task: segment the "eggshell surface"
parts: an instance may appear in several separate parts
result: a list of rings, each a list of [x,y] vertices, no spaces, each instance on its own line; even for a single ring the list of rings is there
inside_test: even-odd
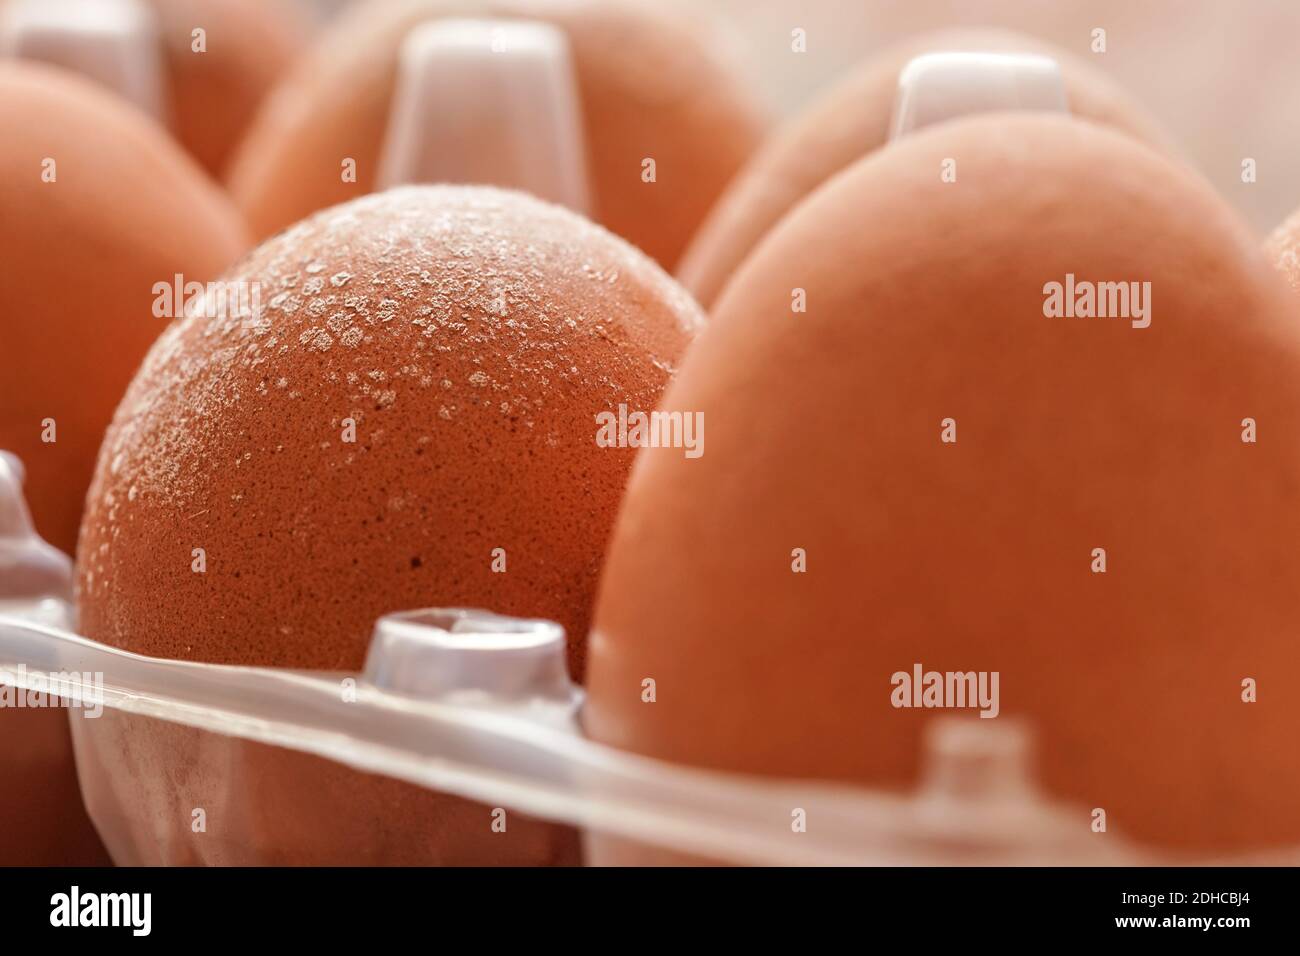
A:
[[[262,307],[252,320],[188,318],[160,340],[124,400],[103,449],[79,557],[79,606],[84,634],[127,650],[165,658],[355,672],[361,669],[374,622],[385,612],[425,606],[477,606],[556,619],[569,630],[571,672],[580,677],[595,581],[633,450],[597,446],[595,414],[621,403],[652,408],[702,317],[690,297],[641,253],[575,214],[520,194],[477,187],[407,187],[324,211],[261,246],[225,278],[263,289]],[[348,862],[348,847],[306,820],[374,820],[369,862],[466,860],[453,848],[467,843],[481,861],[550,862],[566,859],[574,840],[517,827],[511,841],[493,842],[488,809],[386,780],[332,788],[326,780],[356,775],[322,761],[229,741],[213,744],[168,724],[124,731],[109,724],[93,730],[116,764],[190,766],[176,776],[116,775],[117,803],[166,817],[161,808],[229,789],[232,769],[259,783],[258,805],[240,811],[260,857],[297,862]],[[174,859],[213,859],[217,845],[179,834]],[[196,573],[196,548],[207,564]]]
[[[104,443],[79,557],[81,621],[87,635],[152,657],[359,671],[375,618],[388,611],[427,606],[478,606],[558,620],[568,629],[576,674],[599,563],[633,450],[597,446],[595,413],[619,405],[652,408],[701,318],[693,301],[643,255],[574,214],[515,193],[472,187],[414,187],[392,190],[323,212],[261,246],[224,279],[260,289],[261,305],[255,318],[189,319],[168,329],[137,376]],[[191,570],[201,547],[207,570]]]
[[[958,30],[924,35],[903,42],[870,59],[820,96],[804,111],[778,128],[731,182],[688,246],[676,271],[681,280],[706,308],[713,304],[728,280],[763,236],[806,195],[853,162],[886,144],[900,71],[914,56],[934,52],[1029,52],[1051,56],[1061,68],[1069,107],[1074,115],[1109,125],[1158,146],[1166,143],[1165,135],[1130,98],[1104,75],[1076,57],[1045,42],[1008,31]]]
[[[908,789],[917,784],[923,727],[942,716],[984,721],[973,710],[893,706],[893,675],[914,669],[1000,674],[1000,719],[1026,720],[1034,735],[1034,775],[1046,795],[1075,808],[1082,829],[1104,808],[1108,831],[1158,849],[1202,852],[1282,847],[1300,841],[1297,702],[1284,692],[1263,701],[1262,687],[1286,687],[1297,663],[1300,502],[1300,348],[1293,308],[1246,230],[1201,181],[1128,136],[1072,118],[1006,113],[964,119],[923,130],[853,165],[810,196],[764,239],[724,294],[661,407],[704,413],[708,450],[694,461],[673,448],[641,452],[610,549],[591,641],[586,729],[598,741],[652,756],[726,770]],[[1150,326],[1125,318],[1047,316],[1045,286],[1072,274],[1082,281],[1149,282]],[[958,182],[940,180],[943,158],[957,158]],[[642,702],[643,679],[656,680],[657,702]],[[791,311],[793,290],[806,293],[806,311]]]
[[[670,269],[716,197],[759,141],[763,123],[750,93],[719,59],[700,23],[648,6],[622,2],[525,2],[521,0],[404,0],[361,5],[343,15],[263,107],[236,160],[230,179],[233,193],[257,235],[266,236],[320,208],[355,198],[373,189],[393,95],[400,45],[414,25],[439,17],[495,17],[538,20],[561,27],[569,40],[583,112],[594,218]],[[646,159],[655,160],[655,182],[643,181]],[[355,162],[355,182],[345,179],[343,163]]]
[[[221,177],[264,97],[311,39],[312,25],[303,7],[294,0],[149,0],[157,18],[167,79],[168,119],[176,137],[213,177]],[[202,50],[196,49],[195,30],[203,30]]]
[[[5,223],[0,269],[0,297],[5,348],[0,351],[0,447],[18,454],[27,469],[25,491],[38,533],[66,553],[74,552],[83,501],[105,427],[145,353],[170,320],[155,315],[156,283],[174,284],[175,274],[198,283],[212,279],[238,256],[246,240],[241,222],[227,199],[155,125],[105,91],[71,74],[37,65],[0,63],[0,205]]]

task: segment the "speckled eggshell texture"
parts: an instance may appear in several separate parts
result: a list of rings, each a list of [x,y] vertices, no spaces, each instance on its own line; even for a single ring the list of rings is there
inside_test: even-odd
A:
[[[984,724],[1021,720],[1033,731],[1032,779],[1073,811],[1086,834],[1095,808],[1105,809],[1108,832],[1156,849],[1207,852],[1288,847],[1300,840],[1297,698],[1290,693],[1300,621],[1300,334],[1293,304],[1245,227],[1203,181],[1128,135],[1059,115],[998,113],[933,126],[859,161],[812,194],[766,237],[727,289],[662,406],[705,414],[708,448],[694,461],[672,448],[641,453],[609,552],[591,642],[585,727],[600,742],[693,765],[906,790],[918,785],[923,730],[941,716]],[[999,713],[991,722],[968,708],[895,707],[893,674],[925,671],[999,673]],[[1136,309],[1118,318],[1048,316],[1048,283],[1149,282],[1149,327],[1135,329]],[[657,703],[641,702],[644,678],[657,680]],[[939,176],[945,156],[958,161],[957,182]],[[805,290],[807,312],[791,312],[792,289]],[[1257,704],[1242,699],[1248,677],[1259,689]]]
[[[114,409],[146,351],[170,320],[153,315],[153,284],[179,272],[200,281],[213,277],[239,254],[245,238],[236,212],[191,160],[153,124],[108,93],[75,75],[36,64],[0,62],[0,448],[14,452],[24,462],[26,496],[38,533],[64,551],[72,554],[97,451]],[[1,772],[11,781],[0,793],[0,865],[97,865],[106,858],[82,806],[64,710],[0,710]]]
[[[633,452],[596,445],[596,413],[618,407],[653,408],[702,317],[690,297],[648,259],[588,220],[520,194],[476,187],[408,187],[329,209],[263,244],[225,277],[260,292],[261,308],[249,319],[188,317],[159,340],[123,401],[102,449],[78,554],[82,631],[95,639],[146,655],[212,662],[346,670],[360,669],[375,618],[388,611],[427,606],[472,606],[560,621],[569,633],[572,672],[579,677],[595,581]],[[206,570],[193,571],[200,548]]]

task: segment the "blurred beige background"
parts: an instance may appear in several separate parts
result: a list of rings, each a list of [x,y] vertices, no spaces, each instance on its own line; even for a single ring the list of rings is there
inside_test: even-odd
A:
[[[729,43],[776,116],[790,114],[854,63],[910,34],[952,26],[996,26],[1035,35],[1083,56],[1122,84],[1164,124],[1194,164],[1262,235],[1300,205],[1300,27],[1300,0],[643,0],[659,7],[673,2],[706,20],[715,19],[725,26]],[[1248,186],[1240,181],[1241,159],[1250,156],[1258,162],[1257,183]],[[807,30],[808,52],[792,54],[789,37],[795,26]],[[1090,52],[1091,30],[1105,27],[1109,48],[1104,55]],[[343,6],[347,0],[315,0],[323,10]]]

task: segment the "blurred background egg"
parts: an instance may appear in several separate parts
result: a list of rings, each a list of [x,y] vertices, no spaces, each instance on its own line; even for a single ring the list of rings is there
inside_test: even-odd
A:
[[[114,408],[146,350],[167,323],[152,313],[153,284],[181,272],[196,279],[208,279],[231,262],[244,238],[236,212],[194,164],[142,114],[82,79],[38,65],[0,63],[0,202],[4,223],[0,253],[0,336],[0,448],[17,454],[26,468],[25,492],[39,533],[68,554],[74,550],[83,501],[99,445]],[[106,859],[81,806],[64,710],[4,710],[0,717],[5,746],[0,765],[13,784],[4,788],[0,809],[8,835],[0,846],[0,863],[90,865]]]
[[[262,98],[309,40],[315,27],[308,11],[298,0],[94,0],[0,0],[0,51],[45,62],[91,77],[132,101],[163,123],[211,175],[219,178]]]
[[[759,142],[763,123],[748,86],[732,73],[706,18],[674,8],[618,0],[547,2],[519,0],[402,0],[356,5],[346,10],[265,104],[238,155],[231,173],[231,187],[255,234],[265,237],[318,209],[362,195],[374,188],[393,102],[402,45],[415,26],[436,19],[473,17],[539,21],[559,27],[567,38],[579,95],[593,218],[670,269],[720,191]],[[464,156],[467,182],[485,175],[493,157]],[[653,160],[653,181],[647,181],[647,160]],[[346,163],[354,163],[355,179],[348,179]]]
[[[397,188],[327,210],[264,243],[225,278],[260,290],[261,304],[251,321],[189,319],[168,329],[129,388],[103,446],[78,554],[80,623],[86,636],[136,653],[186,660],[355,672],[361,668],[376,618],[389,611],[430,606],[468,606],[560,621],[570,635],[570,670],[580,679],[597,576],[634,450],[596,444],[597,412],[619,408],[652,409],[703,317],[690,297],[648,258],[592,222],[519,193],[476,187]],[[201,756],[183,728],[104,720],[94,730],[116,741],[115,760],[142,773],[116,772],[126,806],[194,806],[195,793],[255,778],[261,797],[244,810],[276,859],[298,862],[556,862],[574,845],[570,837],[537,838],[522,826],[508,842],[491,833],[486,809],[480,830],[459,823],[467,805],[386,779],[345,787],[324,784],[353,773],[321,760],[250,746],[240,770]],[[234,861],[185,830],[159,861]],[[143,769],[171,761],[187,770],[161,780]],[[355,840],[335,841],[344,825],[365,832]]]
[[[963,30],[916,36],[868,59],[777,130],[735,178],[694,237],[679,266],[678,277],[706,308],[715,300],[728,279],[763,235],[805,195],[859,158],[885,145],[889,135],[891,115],[903,67],[917,55],[936,52],[992,52],[1037,53],[1051,57],[1060,67],[1069,109],[1076,116],[1104,123],[1163,147],[1167,139],[1128,95],[1097,70],[1072,55],[1031,37],[995,30]]]
[[[26,493],[38,533],[67,554],[74,552],[83,501],[106,425],[145,352],[170,321],[156,313],[158,282],[173,288],[176,274],[196,283],[213,279],[239,255],[246,241],[241,221],[228,200],[189,158],[139,111],[80,77],[40,65],[0,62],[0,205],[6,219],[0,265],[0,321],[6,346],[0,353],[0,447],[16,453],[27,469]]]
[[[693,765],[792,778],[818,778],[902,790],[916,786],[923,729],[941,714],[983,723],[974,710],[893,707],[894,673],[925,670],[1000,674],[1000,721],[1023,719],[1034,735],[1034,774],[1047,794],[1075,809],[1082,833],[1102,807],[1109,830],[1158,848],[1207,852],[1272,847],[1300,840],[1293,796],[1300,784],[1291,733],[1300,713],[1289,694],[1246,704],[1243,682],[1284,689],[1294,671],[1300,573],[1300,344],[1292,305],[1244,226],[1200,179],[1129,136],[1075,118],[1003,112],[957,120],[921,130],[854,164],[806,198],[760,243],[726,290],[660,407],[705,416],[709,447],[697,460],[674,448],[642,451],[610,547],[589,650],[587,732],[599,742]],[[1127,318],[1048,317],[1045,292],[1071,274],[1081,281],[1150,282],[1148,327]],[[958,181],[940,181],[943,158],[956,157]],[[642,701],[644,679],[656,680],[656,703]],[[806,293],[806,311],[791,310],[794,290]]]

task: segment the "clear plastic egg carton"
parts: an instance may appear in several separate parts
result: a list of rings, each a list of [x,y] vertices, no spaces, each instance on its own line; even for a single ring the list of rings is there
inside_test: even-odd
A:
[[[759,778],[676,765],[599,745],[581,735],[582,691],[568,680],[563,629],[550,621],[509,618],[478,610],[423,610],[387,615],[377,622],[364,671],[355,675],[216,665],[146,658],[90,641],[70,631],[70,561],[34,535],[20,492],[21,468],[11,456],[0,454],[0,683],[78,702],[68,709],[81,787],[88,811],[118,864],[192,864],[523,862],[610,864],[628,861],[800,865],[1092,865],[1300,863],[1297,851],[1231,859],[1188,859],[1148,852],[1114,833],[1093,833],[1087,808],[1058,805],[1037,790],[1030,769],[1031,730],[1012,720],[936,720],[928,737],[923,784],[906,796],[821,781]]]
[[[1028,865],[1300,863],[1300,850],[1234,859],[1190,859],[1151,852],[1114,833],[1093,833],[1088,808],[1058,804],[1041,793],[1032,774],[1032,728],[1009,719],[933,721],[919,789],[905,796],[822,781],[742,776],[671,764],[601,746],[581,734],[582,693],[566,675],[563,631],[552,622],[507,618],[476,610],[424,610],[386,616],[377,622],[365,669],[356,676],[146,659],[74,634],[70,562],[35,536],[22,503],[18,462],[0,454],[0,683],[81,702],[68,710],[82,797],[115,862],[126,864],[725,862],[739,864]],[[515,114],[536,126],[524,140],[549,147],[510,175],[541,177],[515,183],[583,210],[582,155],[564,38],[543,25],[455,21],[414,31],[406,48],[382,180],[458,178],[457,150],[423,148],[428,117],[448,114],[413,106],[442,86],[446,48],[459,50],[455,68],[502,62],[496,42],[514,51],[512,96],[530,106]],[[0,26],[0,49],[76,66],[155,113],[162,83],[147,9],[135,0],[115,0],[86,23],[82,9],[62,2],[12,4]],[[1042,56],[958,53],[921,56],[902,71],[890,138],[960,113],[1002,108],[1068,109],[1058,68]]]

